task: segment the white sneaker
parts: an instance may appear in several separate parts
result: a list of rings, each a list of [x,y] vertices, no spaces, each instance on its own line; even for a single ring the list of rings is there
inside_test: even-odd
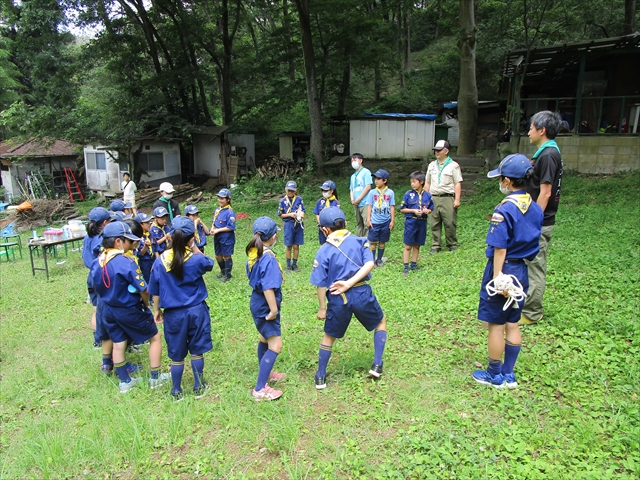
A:
[[[126,393],[132,389],[141,379],[140,377],[132,377],[130,381],[131,382],[120,382],[119,385],[120,393]]]
[[[159,388],[163,386],[167,381],[171,379],[171,377],[170,373],[163,373],[159,375],[157,379],[151,378],[149,380],[150,388],[151,390]]]

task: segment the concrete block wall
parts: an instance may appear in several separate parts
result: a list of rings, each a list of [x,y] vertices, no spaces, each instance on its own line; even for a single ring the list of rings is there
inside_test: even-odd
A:
[[[561,150],[565,169],[578,171],[579,173],[598,174],[611,174],[616,172],[640,169],[640,136],[620,136],[600,135],[588,136],[568,135],[566,136],[558,136],[556,140]],[[536,150],[529,142],[528,136],[518,137],[512,137],[509,148],[513,152],[523,153],[530,158]]]

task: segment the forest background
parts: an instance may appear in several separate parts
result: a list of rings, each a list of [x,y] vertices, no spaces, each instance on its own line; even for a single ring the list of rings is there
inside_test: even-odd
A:
[[[475,38],[478,99],[496,100],[504,54],[507,50],[620,35],[634,31],[638,15],[635,0],[427,0],[419,1],[397,0],[188,0],[2,0],[0,24],[0,140],[16,137],[45,137],[65,139],[78,144],[105,144],[126,146],[139,136],[186,138],[193,125],[228,124],[230,132],[255,133],[258,160],[277,151],[277,131],[313,131],[312,118],[326,126],[329,115],[361,115],[366,112],[434,113],[440,103],[458,99],[460,80],[460,46],[464,40],[460,14],[470,5],[474,10],[471,29]]]

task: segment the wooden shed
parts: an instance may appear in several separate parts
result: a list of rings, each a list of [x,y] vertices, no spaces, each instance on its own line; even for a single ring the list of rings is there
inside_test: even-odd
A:
[[[310,142],[311,134],[307,132],[298,132],[282,131],[277,134],[279,141],[279,152],[281,158],[287,158],[293,160],[297,163],[304,163],[307,153],[310,149]]]
[[[435,136],[435,114],[409,114],[389,113],[387,114],[367,114],[361,117],[351,118],[350,123],[350,153],[360,153],[366,158],[404,158],[408,159],[425,157],[433,148]]]

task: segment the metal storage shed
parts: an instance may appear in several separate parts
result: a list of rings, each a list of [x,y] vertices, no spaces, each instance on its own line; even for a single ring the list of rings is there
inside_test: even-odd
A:
[[[385,114],[368,114],[350,120],[350,153],[360,153],[366,158],[421,158],[426,156],[433,148],[435,136],[435,114],[408,114],[389,113]]]

